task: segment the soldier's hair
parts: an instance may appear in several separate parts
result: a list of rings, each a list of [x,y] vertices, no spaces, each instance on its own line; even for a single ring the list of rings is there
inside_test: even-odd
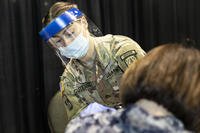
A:
[[[73,3],[67,2],[56,2],[56,3],[52,5],[47,14],[42,20],[43,25],[46,25],[50,22],[55,18],[64,12],[64,11],[69,10],[69,9],[75,7],[73,8],[77,8],[77,5]]]
[[[187,47],[183,45],[177,44],[165,44],[157,47],[150,51],[146,56],[139,60],[135,63],[131,64],[129,68],[125,72],[122,78],[120,88],[120,97],[124,106],[126,106],[131,103],[134,103],[138,100],[142,98],[152,100],[162,105],[166,108],[182,121],[187,129],[195,131],[200,132],[200,51],[192,47]]]

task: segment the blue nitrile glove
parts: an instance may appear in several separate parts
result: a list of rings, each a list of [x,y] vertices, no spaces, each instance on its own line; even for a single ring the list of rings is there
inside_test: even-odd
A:
[[[106,111],[104,110],[116,111],[116,109],[109,107],[103,105],[95,102],[94,103],[90,103],[84,110],[80,112],[80,116],[82,117],[93,114],[99,112]]]

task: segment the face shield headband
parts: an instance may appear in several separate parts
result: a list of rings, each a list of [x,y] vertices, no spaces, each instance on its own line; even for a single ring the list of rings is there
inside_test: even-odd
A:
[[[76,8],[71,8],[60,15],[52,21],[45,27],[39,32],[39,34],[44,41],[46,42],[53,36],[59,32],[64,28],[82,16],[83,16],[83,13]]]

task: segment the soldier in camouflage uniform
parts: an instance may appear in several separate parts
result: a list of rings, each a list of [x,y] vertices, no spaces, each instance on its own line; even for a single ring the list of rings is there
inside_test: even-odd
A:
[[[119,82],[122,75],[124,71],[128,66],[132,62],[139,58],[144,56],[144,51],[140,48],[138,44],[129,38],[123,36],[111,35],[107,35],[103,37],[93,38],[98,43],[94,46],[95,48],[93,59],[93,63],[92,69],[86,66],[78,60],[71,59],[66,68],[62,76],[60,81],[62,96],[66,106],[67,112],[69,119],[75,116],[84,108],[90,103],[95,101],[104,105],[112,107],[116,107],[120,104],[119,95]]]
[[[119,82],[121,77],[123,73],[129,65],[136,60],[144,56],[146,54],[137,43],[131,39],[127,37],[118,35],[109,35],[98,37],[91,36],[87,28],[87,23],[79,10],[73,5],[69,3],[65,2],[58,2],[52,6],[49,12],[49,17],[45,19],[47,26],[39,33],[45,41],[51,44],[54,49],[65,65],[65,71],[61,77],[60,86],[61,96],[63,100],[66,112],[58,112],[56,112],[60,110],[54,108],[54,106],[58,107],[57,102],[60,106],[60,102],[51,101],[50,108],[50,124],[53,131],[56,132],[58,131],[61,124],[66,123],[70,120],[77,116],[89,103],[95,102],[111,107],[117,108],[120,104],[119,95]],[[65,50],[73,45],[77,45],[76,48],[81,44],[77,43],[80,42],[84,45],[85,52],[81,47],[77,52],[73,52],[77,55],[75,56],[69,56],[70,51],[66,52]],[[76,16],[76,19],[70,20],[65,21],[64,19],[67,17],[68,13],[72,16]],[[65,64],[63,60],[63,56],[71,58],[69,63]],[[84,37],[81,38],[87,38],[88,42],[84,39],[77,41],[80,34]],[[62,114],[67,116],[63,116],[64,120],[59,121],[57,117],[61,118]],[[74,37],[69,44],[68,35],[69,37],[73,36]],[[65,25],[60,26],[60,20],[64,21]],[[53,99],[58,100],[60,95],[56,95]],[[82,27],[73,27],[76,24],[77,21],[77,25],[83,25]],[[79,35],[75,36],[77,31]],[[65,33],[71,33],[70,36]],[[84,56],[78,56],[79,53]],[[66,13],[63,16],[63,12],[68,12]],[[54,25],[58,25],[56,29]],[[59,47],[64,47],[63,50]],[[78,28],[84,30],[77,30]],[[59,19],[59,22],[56,21]],[[88,49],[86,46],[87,43]],[[70,23],[66,22],[70,21]],[[71,29],[67,27],[71,27]],[[58,40],[61,38],[62,40]],[[84,54],[82,53],[87,52]]]

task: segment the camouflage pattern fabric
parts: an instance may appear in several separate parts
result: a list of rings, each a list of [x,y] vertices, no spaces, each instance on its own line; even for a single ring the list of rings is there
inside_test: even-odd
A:
[[[70,61],[67,65],[65,70],[61,78],[60,84],[62,97],[64,102],[67,114],[68,121],[72,119],[79,114],[81,110],[82,110],[90,103],[95,101],[95,102],[111,107],[115,107],[120,104],[119,95],[119,84],[122,74],[131,63],[145,55],[145,53],[137,43],[131,39],[127,37],[118,35],[108,35],[101,37],[95,37],[95,48],[96,54],[94,57],[94,65],[92,69],[87,67],[79,61],[74,59],[70,60]]]
[[[161,116],[155,116],[150,113],[142,108],[136,105],[132,105],[125,109],[121,109],[116,111],[112,111],[108,110],[103,112],[99,112],[95,114],[89,116],[83,117],[76,117],[75,119],[71,120],[67,126],[65,133],[193,133],[191,132],[186,130],[184,127],[183,123],[174,116],[170,114],[171,115]]]

